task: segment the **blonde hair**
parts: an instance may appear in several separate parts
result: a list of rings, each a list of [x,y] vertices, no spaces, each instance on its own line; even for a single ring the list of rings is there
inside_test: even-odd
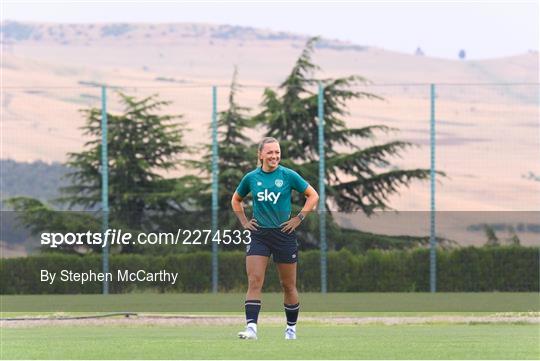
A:
[[[276,138],[272,137],[266,137],[262,139],[258,146],[257,163],[257,167],[262,166],[262,164],[261,160],[259,156],[260,153],[264,147],[265,144],[274,143],[279,143],[279,142]]]

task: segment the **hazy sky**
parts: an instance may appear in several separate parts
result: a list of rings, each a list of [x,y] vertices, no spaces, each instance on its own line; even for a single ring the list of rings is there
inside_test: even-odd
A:
[[[411,54],[419,45],[427,55],[455,59],[460,49],[466,49],[468,59],[476,59],[507,56],[538,49],[539,37],[539,0],[529,1],[401,1],[295,2],[231,1],[212,2],[146,1],[56,1],[41,2],[2,0],[2,20],[8,20],[75,23],[84,22],[199,22],[247,26],[341,39],[364,45],[374,46]]]

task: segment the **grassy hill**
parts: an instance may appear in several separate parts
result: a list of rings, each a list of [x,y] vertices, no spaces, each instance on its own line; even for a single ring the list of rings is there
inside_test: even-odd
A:
[[[186,140],[191,146],[210,143],[208,128],[211,117],[211,85],[218,85],[218,109],[225,110],[230,79],[235,65],[239,68],[239,81],[243,87],[238,96],[239,103],[257,113],[265,86],[276,86],[284,79],[309,36],[318,34],[298,34],[229,25],[180,23],[174,24],[60,24],[3,22],[0,27],[3,37],[3,144],[1,157],[29,163],[36,160],[63,162],[67,152],[80,151],[86,139],[79,130],[84,121],[79,109],[101,106],[99,83],[122,87],[123,91],[138,96],[157,94],[172,103],[167,112],[181,115],[191,130]],[[351,101],[346,123],[352,127],[381,124],[397,128],[399,132],[379,135],[375,142],[406,140],[418,145],[394,160],[392,167],[429,168],[430,102],[429,83],[437,83],[436,117],[437,121],[437,168],[450,175],[437,186],[437,209],[442,210],[509,211],[522,210],[537,210],[540,203],[540,183],[531,179],[530,174],[540,174],[538,162],[540,143],[538,136],[538,52],[480,61],[439,59],[428,56],[399,53],[331,39],[322,39],[313,59],[323,68],[317,76],[330,77],[358,74],[372,81],[371,85],[357,88],[384,96],[384,101]],[[429,185],[417,183],[390,200],[397,210],[429,210]],[[110,89],[107,106],[111,112],[122,112],[117,95]],[[258,140],[260,131],[253,130],[252,138]],[[183,170],[178,169],[172,175],[182,174]]]

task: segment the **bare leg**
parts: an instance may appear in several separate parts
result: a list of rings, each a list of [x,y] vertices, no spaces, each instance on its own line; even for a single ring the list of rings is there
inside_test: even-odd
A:
[[[246,296],[246,300],[261,300],[261,295],[262,287],[264,282],[265,274],[268,262],[268,257],[262,256],[252,255],[254,256],[246,256],[246,269],[248,280],[248,290]]]
[[[280,280],[281,285],[284,293],[284,303],[290,305],[299,303],[298,292],[296,286],[297,263],[278,263],[277,266],[279,274]]]

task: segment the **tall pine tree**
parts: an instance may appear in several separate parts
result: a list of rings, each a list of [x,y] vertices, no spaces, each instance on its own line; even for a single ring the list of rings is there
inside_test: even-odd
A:
[[[190,200],[200,191],[196,177],[186,176],[180,179],[164,178],[165,173],[176,168],[179,163],[180,156],[189,151],[183,143],[185,128],[180,115],[162,115],[161,110],[171,103],[161,100],[155,95],[141,99],[118,93],[125,110],[120,114],[107,114],[108,124],[109,211],[111,227],[121,227],[125,230],[137,232],[157,228],[156,221],[161,221],[168,216],[178,218],[178,212],[186,211]],[[101,173],[101,108],[91,108],[82,110],[86,118],[86,125],[82,128],[84,135],[90,139],[81,152],[69,153],[66,165],[72,170],[68,175],[72,184],[61,189],[63,195],[57,201],[77,210],[100,211],[102,182]],[[37,200],[20,197],[10,200],[10,205],[21,214],[21,220],[36,233],[45,231],[70,232],[86,231],[84,225],[92,226],[93,232],[100,222],[90,221],[88,213],[84,214],[55,212]],[[135,251],[130,244],[122,247],[123,252]]]
[[[227,110],[218,113],[218,165],[219,169],[218,182],[218,200],[220,229],[228,229],[238,227],[238,222],[231,209],[230,203],[232,194],[245,174],[255,168],[257,162],[256,157],[256,145],[246,133],[256,124],[249,114],[250,109],[239,105],[236,99],[241,88],[237,81],[238,75],[237,67],[235,68],[229,92]],[[191,165],[201,173],[201,186],[207,190],[197,197],[200,210],[210,215],[211,205],[211,192],[212,144],[205,145],[206,152],[201,160],[191,161]]]
[[[376,131],[386,132],[394,130],[384,125],[371,125],[360,128],[347,128],[344,118],[349,115],[346,102],[353,99],[380,100],[379,96],[371,93],[355,90],[355,86],[367,83],[366,79],[356,75],[332,79],[318,79],[313,76],[319,68],[311,59],[318,37],[309,40],[289,75],[276,91],[267,87],[264,93],[262,105],[263,111],[255,117],[266,129],[266,135],[278,138],[282,146],[283,164],[299,171],[316,189],[318,184],[318,163],[319,159],[318,140],[318,96],[317,85],[320,81],[324,87],[324,105],[325,125],[324,129],[326,165],[326,211],[351,212],[360,211],[370,216],[377,210],[387,210],[391,208],[388,202],[391,195],[396,194],[401,186],[408,186],[412,181],[429,179],[430,169],[408,169],[386,170],[391,164],[390,158],[396,156],[414,144],[400,140],[366,147],[358,146],[360,139],[375,139]],[[350,152],[343,152],[338,149],[346,148]],[[335,223],[329,222],[330,227],[335,227]]]

